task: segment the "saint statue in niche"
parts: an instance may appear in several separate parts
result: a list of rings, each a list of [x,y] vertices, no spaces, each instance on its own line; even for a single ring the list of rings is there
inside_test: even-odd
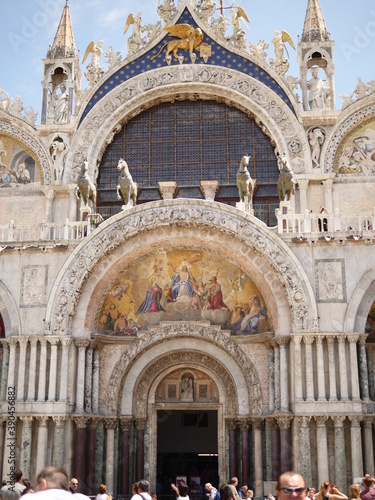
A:
[[[181,400],[193,400],[193,381],[191,378],[187,377],[183,377],[181,383]]]

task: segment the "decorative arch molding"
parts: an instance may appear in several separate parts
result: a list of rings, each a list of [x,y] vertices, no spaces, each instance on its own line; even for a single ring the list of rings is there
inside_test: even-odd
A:
[[[225,388],[225,409],[227,415],[235,416],[239,413],[258,415],[262,414],[261,386],[257,372],[253,364],[241,349],[231,339],[228,333],[208,324],[189,322],[163,324],[157,328],[150,328],[147,334],[136,340],[123,354],[113,370],[110,379],[106,408],[107,414],[121,413],[121,393],[125,383],[127,386],[127,393],[132,394],[136,385],[135,410],[136,417],[147,417],[148,392],[153,380],[168,367],[175,369],[176,365],[184,364],[195,365],[205,368],[212,372]],[[128,384],[127,377],[130,370],[150,348],[154,357],[158,345],[162,350],[152,362],[147,364],[139,377],[132,376]],[[233,364],[233,372],[243,380],[235,384],[232,375],[227,368],[229,364]],[[183,349],[184,340],[195,340],[190,343],[189,349]],[[236,387],[247,389],[240,394]]]
[[[71,166],[70,182],[75,182],[78,175],[78,169],[86,157],[89,162],[90,176],[96,178],[98,174],[98,165],[107,146],[112,141],[114,136],[128,120],[152,106],[174,99],[212,99],[227,103],[253,115],[273,141],[279,152],[285,152],[295,168],[298,164],[298,172],[307,171],[311,168],[310,149],[304,129],[293,112],[284,101],[265,85],[257,80],[234,70],[216,66],[185,65],[160,68],[138,76],[125,82],[108,93],[88,114],[77,131],[69,153],[68,162]]]
[[[41,143],[33,128],[24,122],[20,120],[19,126],[14,125],[15,120],[3,119],[0,116],[0,134],[2,133],[15,139],[20,143],[25,145],[25,149],[30,151],[37,161],[37,165],[39,168],[41,176],[41,183],[45,185],[50,185],[53,178],[53,169],[50,163],[50,158],[45,148]]]
[[[350,333],[356,332],[365,333],[365,325],[370,308],[375,299],[375,268],[369,271],[365,274],[357,285],[350,299],[347,309],[344,321],[344,333]]]
[[[329,174],[333,172],[335,156],[340,144],[346,135],[366,121],[372,118],[375,118],[375,104],[370,104],[373,100],[373,96],[371,95],[354,103],[345,110],[344,115],[337,125],[333,128],[322,152],[322,158],[324,158],[325,172]]]
[[[287,246],[270,230],[262,222],[246,213],[229,206],[205,200],[196,200],[182,199],[153,202],[124,211],[102,223],[92,234],[78,245],[69,257],[57,278],[49,299],[46,314],[47,325],[57,334],[70,334],[73,320],[82,291],[89,275],[102,258],[109,255],[118,247],[134,237],[154,229],[177,227],[186,227],[207,228],[229,235],[235,241],[239,251],[244,256],[253,250],[262,255],[281,283],[285,286],[286,296],[291,309],[292,327],[293,331],[318,330],[317,309],[313,290],[306,274],[298,260]]]
[[[10,292],[4,284],[0,280],[0,313],[3,319],[6,336],[15,336],[21,334],[21,323],[19,313],[19,309],[17,305]]]

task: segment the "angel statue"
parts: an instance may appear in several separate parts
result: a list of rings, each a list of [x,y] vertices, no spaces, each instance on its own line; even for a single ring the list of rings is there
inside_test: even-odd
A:
[[[179,38],[179,39],[170,41],[165,43],[157,54],[150,58],[153,60],[158,57],[165,47],[167,47],[166,56],[166,60],[171,57],[169,53],[173,52],[175,59],[178,59],[178,49],[189,50],[190,57],[195,56],[194,49],[198,49],[203,40],[203,31],[199,28],[195,28],[189,24],[183,23],[185,24],[179,24],[172,26],[164,27],[163,30],[168,32],[170,36]]]
[[[231,9],[232,17],[233,33],[229,40],[232,42],[235,47],[246,50],[246,42],[245,33],[241,26],[241,21],[248,27],[246,23],[250,23],[249,19],[245,11],[241,6],[237,6],[237,12],[233,8]]]
[[[275,35],[271,42],[274,45],[275,59],[276,60],[270,59],[270,64],[280,76],[284,77],[289,68],[289,63],[288,58],[284,56],[284,48],[289,58],[289,55],[285,45],[287,41],[295,51],[295,46],[291,37],[286,31],[282,30],[281,33],[277,30],[275,30],[274,35]]]
[[[96,45],[93,40],[88,44],[82,61],[82,65],[86,60],[90,53],[91,55],[91,63],[87,67],[87,73],[84,74],[89,83],[91,87],[96,84],[99,80],[104,74],[104,69],[100,65],[100,58],[103,52],[102,47],[103,41],[100,39]]]
[[[141,11],[135,16],[131,12],[127,18],[124,30],[125,35],[130,25],[133,25],[133,31],[127,42],[129,54],[131,54],[135,52],[142,47],[145,43],[145,39],[141,37],[141,31],[143,31],[141,24]]]

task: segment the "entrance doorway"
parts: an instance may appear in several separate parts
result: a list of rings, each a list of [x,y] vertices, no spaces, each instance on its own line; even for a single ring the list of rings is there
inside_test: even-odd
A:
[[[218,410],[157,410],[157,478],[156,485],[158,500],[161,496],[164,500],[176,498],[170,486],[171,482],[178,483],[179,479],[184,479],[188,484],[190,498],[202,499],[204,483],[210,482],[217,487],[219,479],[218,472]]]

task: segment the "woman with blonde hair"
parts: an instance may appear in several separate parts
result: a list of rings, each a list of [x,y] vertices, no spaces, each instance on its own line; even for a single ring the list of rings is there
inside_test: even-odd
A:
[[[98,495],[96,496],[96,500],[112,500],[112,496],[107,494],[107,489],[105,484],[100,484],[98,490]]]
[[[348,500],[348,497],[341,492],[339,490],[337,486],[333,484],[330,484],[329,481],[325,481],[321,483],[320,490],[315,496],[315,500]]]
[[[360,496],[361,490],[360,485],[357,483],[350,485],[349,493],[350,495],[350,500],[360,500]]]

